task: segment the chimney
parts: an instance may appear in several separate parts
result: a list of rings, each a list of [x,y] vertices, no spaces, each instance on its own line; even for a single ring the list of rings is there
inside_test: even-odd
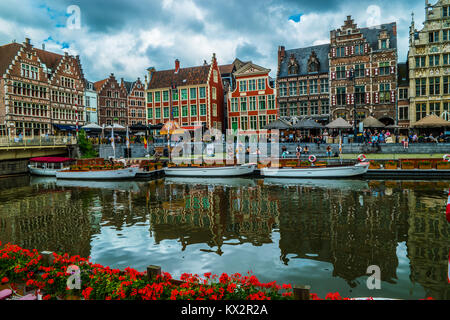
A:
[[[278,51],[278,64],[279,66],[284,59],[285,57],[285,47],[283,46],[279,46]]]
[[[156,71],[155,67],[151,67],[147,69],[148,73],[148,82],[149,84],[152,80],[152,78],[154,74]]]
[[[205,59],[203,65],[206,66],[208,65],[207,61]]]
[[[180,69],[180,62],[177,58],[175,61],[175,73],[178,73]]]
[[[42,46],[42,50],[46,51],[45,50],[45,43],[43,43]]]
[[[32,44],[30,42],[30,38],[25,38],[26,45],[27,44]]]

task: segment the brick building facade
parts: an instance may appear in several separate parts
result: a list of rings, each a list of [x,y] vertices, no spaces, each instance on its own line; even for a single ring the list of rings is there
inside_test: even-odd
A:
[[[354,124],[355,116],[354,108],[356,103],[356,124],[368,116],[373,116],[385,124],[394,124],[396,117],[397,67],[397,29],[395,23],[386,24],[368,28],[358,28],[349,15],[341,28],[330,32],[330,74],[331,120],[341,117]],[[352,78],[351,69],[355,77]]]
[[[128,113],[128,125],[132,126],[140,124],[145,125],[147,124],[146,106],[145,89],[145,85],[138,77],[137,81],[131,82],[121,80],[121,86],[125,88],[128,95],[127,99]]]
[[[98,122],[100,126],[107,126],[115,123],[125,127],[128,125],[128,114],[127,101],[128,95],[125,87],[118,83],[113,73],[112,73],[109,78],[93,83],[98,94]]]
[[[29,38],[22,44],[12,43],[0,47],[0,116],[1,134],[11,136],[37,137],[46,134],[65,134],[69,131],[75,131],[76,123],[80,126],[84,125],[84,105],[83,101],[85,82],[80,60],[78,56],[71,56],[66,53],[62,55],[35,48],[31,43]]]

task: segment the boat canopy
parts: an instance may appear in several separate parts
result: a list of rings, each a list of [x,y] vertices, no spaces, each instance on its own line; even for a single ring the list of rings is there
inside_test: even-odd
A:
[[[31,157],[30,162],[47,163],[61,163],[66,162],[73,161],[75,160],[71,158],[59,157],[38,157],[36,158],[32,158]]]

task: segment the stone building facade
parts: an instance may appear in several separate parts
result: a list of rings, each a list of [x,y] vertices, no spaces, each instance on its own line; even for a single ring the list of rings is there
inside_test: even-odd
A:
[[[85,84],[84,76],[79,57],[70,56],[66,53],[62,55],[35,48],[28,37],[24,43],[11,43],[0,47],[0,134],[12,137],[19,136],[31,138],[37,137],[47,134],[57,134],[66,135],[69,131],[74,131],[77,123],[81,127],[84,123],[84,104],[83,100]]]
[[[425,1],[425,19],[424,26],[419,32],[415,28],[414,15],[413,17],[410,29],[410,39],[408,59],[409,67],[410,95],[410,105],[409,114],[411,125],[430,114],[434,114],[450,120],[448,116],[450,105],[450,0],[440,0],[434,5],[430,5],[428,1]]]
[[[124,127],[128,125],[128,115],[127,100],[128,94],[125,87],[118,83],[113,73],[108,78],[94,83],[94,87],[98,94],[98,121],[100,126],[107,125],[118,124]]]
[[[330,50],[329,59],[331,111],[331,120],[341,117],[354,124],[355,118],[357,124],[368,116],[373,116],[387,125],[394,124],[396,119],[397,65],[397,30],[396,23],[385,24],[367,28],[359,28],[349,15],[342,27],[330,32]]]
[[[92,123],[97,124],[98,122],[98,115],[97,111],[98,97],[97,93],[95,90],[94,83],[86,80],[85,83],[85,95],[84,99],[85,105],[85,122],[88,123]]]
[[[321,122],[328,123],[330,114],[329,93],[329,59],[328,57],[330,46],[327,44],[322,45],[289,50],[285,50],[285,46],[280,46],[278,50],[277,96],[279,116],[283,118],[310,118]]]

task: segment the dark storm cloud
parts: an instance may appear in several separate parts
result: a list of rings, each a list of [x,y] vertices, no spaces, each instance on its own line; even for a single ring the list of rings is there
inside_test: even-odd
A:
[[[101,39],[109,39],[109,49],[115,35],[121,41],[127,41],[128,35],[131,43],[127,53],[138,58],[142,55],[148,58],[151,64],[160,69],[173,68],[173,62],[177,57],[184,66],[194,63],[200,63],[205,59],[210,62],[210,57],[198,57],[196,46],[189,46],[189,41],[185,41],[183,49],[176,41],[200,35],[216,43],[227,43],[227,47],[219,48],[216,54],[227,57],[227,63],[232,61],[231,53],[244,60],[251,60],[264,66],[273,68],[276,63],[276,52],[278,45],[284,45],[288,48],[311,45],[316,40],[323,40],[329,38],[329,30],[339,28],[343,23],[347,15],[351,15],[363,26],[367,17],[358,16],[370,5],[378,5],[387,16],[395,15],[398,10],[409,10],[421,8],[423,0],[414,0],[412,5],[408,0],[340,0],[228,0],[224,1],[208,0],[191,0],[200,11],[200,15],[190,11],[190,5],[178,0],[168,1],[156,0],[0,0],[0,19],[13,23],[20,27],[18,32],[9,31],[9,35],[0,27],[0,38],[1,44],[8,42],[15,38],[22,42],[26,34],[25,28],[36,31],[34,37],[42,37],[41,42],[52,35],[54,44],[70,42],[70,48],[85,56],[84,65],[88,75],[103,77],[115,70],[105,70],[100,74],[91,75],[89,70],[100,70],[95,61],[87,61],[86,53],[91,49],[101,53]],[[64,30],[68,16],[66,12],[69,5],[78,5],[81,10],[81,27],[80,38],[89,41],[78,41],[76,37],[66,38],[71,35]],[[155,39],[173,39],[173,46],[169,41],[150,44],[136,35],[156,29],[161,33],[161,37]],[[110,62],[121,61],[116,72],[126,72],[123,55],[128,56],[123,50],[120,54],[111,50]],[[295,31],[289,23],[289,17],[300,13],[304,15],[299,23],[300,27]],[[409,23],[404,20],[399,20],[399,37],[407,35]],[[323,19],[314,25],[303,22],[304,18],[318,20],[314,14],[325,15],[331,19]],[[403,48],[398,49],[407,52],[407,41],[403,41]],[[287,33],[292,32],[307,32],[304,36]],[[148,66],[143,66],[144,73]]]
[[[261,58],[265,58],[265,56],[259,52],[257,47],[256,46],[246,42],[246,43],[238,45],[236,49],[236,56],[240,59],[244,61],[248,61],[252,60],[254,62]]]

